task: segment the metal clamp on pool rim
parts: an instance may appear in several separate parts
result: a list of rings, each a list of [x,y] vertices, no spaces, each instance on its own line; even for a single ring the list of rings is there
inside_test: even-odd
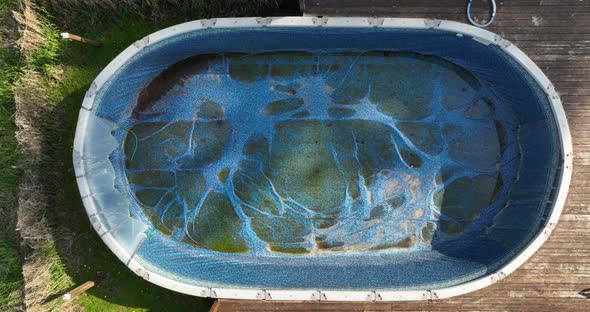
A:
[[[487,23],[480,24],[474,21],[471,16],[471,8],[473,0],[469,0],[467,6],[467,17],[470,23],[475,26],[478,27],[484,28],[492,24],[496,14],[496,4],[495,0],[491,0],[492,9],[492,13],[490,18]]]

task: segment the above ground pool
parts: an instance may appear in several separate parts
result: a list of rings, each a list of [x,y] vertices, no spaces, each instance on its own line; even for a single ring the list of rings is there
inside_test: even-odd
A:
[[[571,177],[572,150],[567,123],[559,97],[544,74],[516,46],[489,32],[455,22],[415,19],[285,17],[202,20],[174,26],[148,36],[130,46],[106,67],[89,89],[81,109],[74,147],[74,162],[80,191],[92,225],[108,246],[130,268],[149,281],[183,293],[221,298],[280,300],[413,300],[443,298],[483,288],[512,272],[537,250],[554,228],[561,212]]]

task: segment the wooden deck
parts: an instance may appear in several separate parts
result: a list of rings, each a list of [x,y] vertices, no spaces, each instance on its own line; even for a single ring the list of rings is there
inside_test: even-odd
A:
[[[590,301],[579,294],[581,290],[590,288],[590,0],[499,0],[496,20],[488,29],[501,35],[512,42],[533,59],[555,85],[565,106],[574,144],[574,171],[568,199],[556,229],[540,250],[524,265],[500,282],[476,292],[454,298],[429,302],[327,303],[312,302],[302,303],[219,300],[213,308],[222,311],[536,311],[590,311]],[[331,16],[376,16],[434,18],[466,22],[465,11],[467,0],[305,0],[305,15]],[[474,15],[481,11],[487,19],[488,1],[474,0]]]

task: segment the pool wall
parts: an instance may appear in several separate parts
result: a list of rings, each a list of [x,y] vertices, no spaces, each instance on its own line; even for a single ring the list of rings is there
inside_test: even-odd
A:
[[[109,247],[131,270],[151,282],[173,290],[192,295],[219,298],[280,300],[384,301],[395,300],[426,300],[450,297],[477,290],[499,281],[525,262],[543,243],[555,227],[564,204],[572,173],[572,145],[566,118],[560,99],[552,84],[542,72],[523,52],[506,40],[497,35],[482,29],[455,22],[435,20],[383,18],[326,18],[304,17],[282,17],[278,18],[231,18],[194,21],[174,26],[152,34],[136,42],[124,51],[105,68],[92,84],[84,99],[80,113],[74,146],[74,162],[78,184],[86,210],[95,229]],[[114,124],[100,121],[93,116],[98,100],[110,86],[112,77],[130,60],[147,48],[171,37],[206,29],[233,29],[258,27],[303,28],[321,27],[329,29],[342,28],[370,28],[444,31],[460,37],[471,37],[482,44],[497,47],[518,62],[542,88],[552,109],[561,145],[559,163],[564,166],[556,169],[555,185],[559,186],[551,198],[553,205],[543,222],[542,230],[510,261],[501,267],[478,278],[454,286],[431,289],[391,290],[367,289],[363,290],[299,289],[267,289],[215,287],[200,287],[179,278],[174,279],[141,261],[136,256],[139,246],[149,242],[145,233],[148,229],[147,225],[129,215],[128,199],[112,194],[116,192],[102,192],[92,189],[92,185],[112,183],[114,172],[109,170],[108,160],[111,152],[120,145],[110,134]],[[90,143],[85,133],[94,133]],[[138,87],[146,83],[137,78]],[[159,71],[158,67],[141,69]],[[115,115],[122,112],[112,111]]]

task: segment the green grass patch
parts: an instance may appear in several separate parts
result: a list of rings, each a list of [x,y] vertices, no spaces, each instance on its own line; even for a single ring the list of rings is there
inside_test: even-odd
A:
[[[14,94],[12,87],[19,77],[20,73],[18,68],[20,57],[17,49],[9,45],[11,38],[16,32],[10,16],[10,10],[14,9],[15,1],[9,0],[0,0],[0,165],[0,215],[0,310],[10,310],[22,306],[23,300],[22,295],[23,279],[18,247],[18,243],[15,228],[16,215],[15,194],[19,171],[18,166],[18,151],[15,133],[14,115],[15,111]]]
[[[8,310],[21,305],[23,300],[22,297],[22,292],[23,280],[17,247],[13,235],[8,235],[3,232],[0,235],[0,308]]]

